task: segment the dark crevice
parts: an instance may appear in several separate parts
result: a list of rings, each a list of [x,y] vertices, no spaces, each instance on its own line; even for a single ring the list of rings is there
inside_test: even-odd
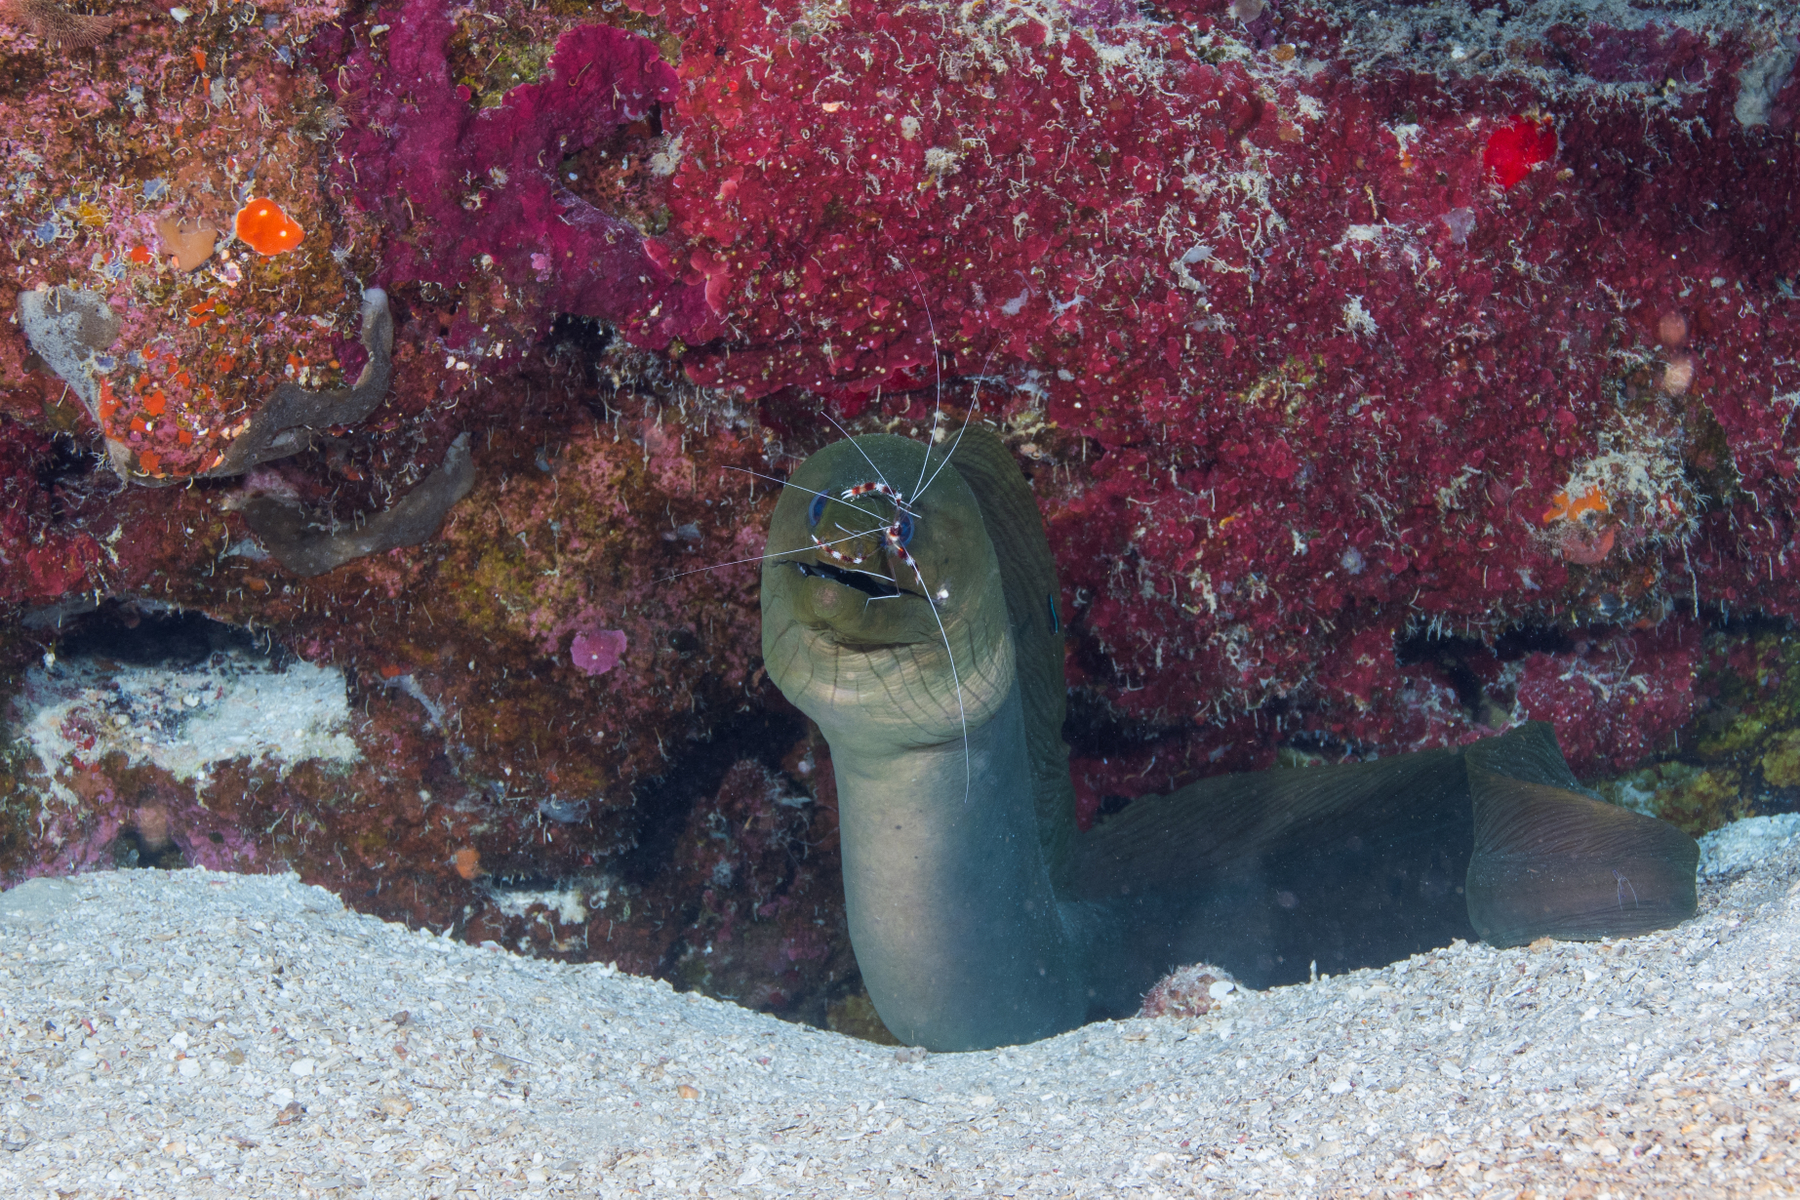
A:
[[[34,465],[36,479],[40,488],[50,491],[73,484],[80,484],[105,464],[102,455],[85,447],[72,436],[65,433],[58,433],[51,437],[47,450]]]
[[[165,839],[153,846],[136,828],[126,828],[120,832],[112,843],[111,852],[114,865],[121,869],[152,869],[175,870],[186,868],[189,864],[183,850],[172,841]]]
[[[93,611],[68,618],[57,644],[57,655],[69,659],[102,659],[137,667],[191,667],[203,662],[214,653],[225,652],[264,658],[279,668],[292,658],[270,633],[219,622],[199,612],[151,607],[128,601],[109,601]]]
[[[1080,758],[1121,754],[1160,742],[1179,730],[1123,717],[1101,697],[1085,689],[1074,688],[1069,690],[1062,735],[1073,757]]]
[[[1786,617],[1772,617],[1754,610],[1731,611],[1718,609],[1711,606],[1702,606],[1701,613],[1709,627],[1716,632],[1736,637],[1753,638],[1764,635],[1784,635],[1794,633],[1795,623]]]
[[[615,331],[611,325],[597,319],[566,314],[557,317],[541,341],[557,355],[572,355],[590,365],[596,364],[613,344]]]
[[[1509,629],[1498,636],[1491,653],[1502,662],[1511,662],[1533,653],[1564,654],[1573,651],[1575,640],[1568,631],[1556,626],[1532,626]]]
[[[791,711],[744,714],[741,719],[716,731],[711,739],[683,748],[672,757],[670,773],[641,787],[636,797],[636,807],[642,815],[634,847],[614,860],[619,874],[628,882],[641,887],[657,878],[668,866],[695,804],[717,793],[730,766],[743,759],[757,760],[773,771],[781,771],[781,758],[806,732],[804,718]]]
[[[1471,713],[1480,714],[1484,705],[1497,699],[1487,694],[1475,663],[1514,662],[1532,653],[1565,654],[1575,650],[1576,639],[1566,630],[1553,626],[1522,626],[1503,631],[1490,645],[1479,639],[1453,636],[1435,635],[1423,630],[1396,642],[1395,651],[1397,662],[1403,666],[1426,663],[1436,666],[1457,692],[1459,703]]]

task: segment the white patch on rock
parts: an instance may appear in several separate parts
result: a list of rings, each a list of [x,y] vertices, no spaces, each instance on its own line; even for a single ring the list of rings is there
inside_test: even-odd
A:
[[[945,147],[931,147],[925,151],[925,172],[929,180],[939,180],[961,171],[962,151]]]
[[[591,884],[575,883],[563,888],[516,889],[497,887],[491,888],[489,893],[497,907],[503,914],[513,917],[526,917],[534,906],[541,906],[556,913],[557,919],[562,925],[578,925],[588,920],[587,899]],[[603,901],[607,891],[601,891],[600,897]]]
[[[648,161],[649,170],[656,177],[665,178],[674,174],[685,154],[682,134],[668,139],[661,150],[651,155]]]
[[[1800,37],[1782,36],[1751,61],[1743,66],[1738,73],[1739,93],[1734,106],[1734,115],[1741,126],[1748,127],[1768,124],[1775,98],[1786,86],[1800,57]]]
[[[1364,296],[1358,295],[1351,297],[1343,306],[1344,328],[1354,336],[1373,338],[1378,332],[1378,325],[1373,315],[1366,306]]]
[[[1387,127],[1389,132],[1396,140],[1399,154],[1403,155],[1407,154],[1412,144],[1423,135],[1423,127],[1416,123],[1403,123]]]
[[[180,780],[205,782],[216,764],[247,759],[254,764],[272,760],[282,769],[310,759],[352,764],[363,757],[345,731],[349,718],[345,680],[339,669],[298,661],[280,670],[260,659],[220,652],[193,668],[104,666],[92,661],[63,662],[27,671],[23,687],[13,703],[15,727],[47,775],[51,791],[67,803],[76,799],[58,775],[73,761],[92,762],[109,753],[123,753],[133,765],[149,761]]]

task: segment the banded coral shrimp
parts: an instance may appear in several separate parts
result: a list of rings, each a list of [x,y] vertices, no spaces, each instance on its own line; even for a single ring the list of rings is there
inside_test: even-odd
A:
[[[942,686],[926,688],[944,703],[940,738],[961,740],[965,794],[972,788],[968,727],[975,716],[965,698],[965,657],[996,633],[987,617],[973,615],[986,604],[980,574],[962,547],[975,545],[961,532],[980,523],[960,474],[942,475],[962,443],[962,433],[920,455],[916,441],[881,434],[856,436],[832,420],[845,437],[807,458],[793,479],[733,467],[782,486],[786,497],[772,516],[764,553],[700,568],[704,571],[751,562],[763,564],[764,655],[769,673],[778,679],[794,661],[788,652],[797,644],[779,630],[818,641],[825,655],[845,654],[859,663],[852,671],[880,670],[867,657],[889,655],[889,668],[936,671]],[[772,638],[781,638],[783,651],[773,650]],[[934,642],[938,652],[920,656]],[[956,489],[943,491],[952,477]]]
[[[980,409],[984,374],[973,377],[974,390],[958,427],[946,428],[942,369],[939,365],[928,439],[893,437],[891,433],[856,435],[829,412],[819,414],[842,437],[811,456],[786,479],[741,467],[732,468],[799,493],[771,515],[770,542],[762,554],[702,568],[708,570],[757,561],[765,566],[763,598],[766,666],[778,677],[774,662],[790,660],[769,652],[772,613],[787,618],[792,610],[772,597],[769,564],[791,563],[795,573],[816,583],[799,591],[821,598],[821,608],[806,608],[806,625],[831,645],[830,655],[886,645],[875,628],[906,629],[890,646],[909,645],[911,669],[925,666],[915,655],[925,639],[936,643],[943,656],[927,669],[940,673],[941,687],[926,687],[945,701],[943,741],[960,740],[965,800],[973,787],[969,730],[975,714],[965,696],[965,656],[985,644],[957,625],[958,598],[982,605],[982,588],[963,589],[975,567],[967,555],[944,545],[946,529],[980,527],[979,508],[955,471],[956,488],[945,496],[937,495]],[[887,603],[898,606],[890,618],[870,615]],[[984,615],[978,620],[985,639],[997,633]],[[920,529],[935,525],[930,537],[915,545]],[[915,552],[921,544],[929,548],[924,561]],[[820,615],[828,603],[833,615]]]

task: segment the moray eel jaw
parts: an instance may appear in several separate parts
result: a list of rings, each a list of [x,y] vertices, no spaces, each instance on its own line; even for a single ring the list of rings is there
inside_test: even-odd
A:
[[[899,587],[892,577],[859,570],[849,570],[827,563],[820,562],[810,563],[797,559],[793,563],[803,576],[829,580],[843,587],[858,591],[873,599],[897,598],[904,594],[923,598],[921,593]]]
[[[793,610],[793,619],[810,629],[827,631],[838,644],[853,647],[874,647],[942,642],[943,638],[929,602],[917,588],[900,588],[888,574],[840,566],[819,560],[803,552],[786,564],[798,579],[790,579],[785,596]]]
[[[945,470],[917,495],[925,448],[902,437],[872,436],[835,444],[806,461],[789,482],[772,518],[762,581],[764,661],[776,685],[823,730],[836,752],[877,753],[954,743],[960,761],[964,733],[999,711],[1015,681],[1014,651],[996,556],[973,496],[955,470]],[[872,481],[888,483],[905,498],[903,505],[881,494],[845,499],[843,494]],[[902,555],[886,536],[897,525],[906,534]]]

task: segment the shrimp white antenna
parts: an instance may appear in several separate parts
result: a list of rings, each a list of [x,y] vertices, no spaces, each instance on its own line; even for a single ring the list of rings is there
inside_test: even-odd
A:
[[[907,268],[927,322],[931,345],[934,370],[934,430],[941,415],[943,390],[942,369],[939,354],[939,344],[935,329],[935,323],[931,309],[916,270],[906,256],[901,252],[882,228],[882,235],[887,239],[894,256]],[[925,460],[921,466],[920,477],[912,494],[915,497],[922,493],[925,483],[925,474],[929,464],[929,440]]]
[[[934,431],[941,417],[943,389],[942,370],[934,319],[915,270],[910,262],[902,257],[912,277],[915,287],[919,294],[930,332],[934,372]],[[925,486],[925,476],[929,461],[931,444],[928,439],[925,459],[921,465],[920,477],[915,486],[913,497],[922,494]]]
[[[723,469],[732,470],[798,490],[805,494],[837,501],[877,523],[868,529],[849,533],[845,537],[816,545],[829,546],[852,541],[881,531],[886,524],[880,514],[853,503],[848,499],[809,489],[778,477],[727,464]],[[816,547],[810,545],[786,551],[780,551],[715,564],[666,576],[659,582],[669,582],[695,574],[802,553]]]
[[[928,438],[919,479],[909,499],[915,501],[925,493],[951,459],[974,413],[979,407],[980,382],[993,358],[995,347],[990,347],[977,378],[971,405],[953,442],[938,466],[927,479],[932,443]],[[941,420],[943,391],[942,367],[933,314],[916,270],[889,238],[889,243],[895,255],[908,270],[926,318],[932,343],[935,384],[934,413],[933,427],[934,433]]]
[[[723,465],[721,469],[737,471],[761,479],[798,490],[806,494],[831,500],[836,500],[878,522],[877,527],[867,532],[875,532],[886,523],[880,514],[852,503],[851,498],[840,495],[833,495],[809,489],[778,477],[731,465]]]
[[[972,785],[972,771],[969,736],[959,674],[954,659],[954,653],[935,600],[918,564],[899,541],[891,527],[887,536],[891,548],[912,568],[940,631],[952,675],[959,712],[965,760],[965,806],[969,802]],[[914,267],[889,238],[889,244],[910,274],[926,318],[930,335],[935,379],[933,430],[941,419],[943,386],[942,369],[934,320],[929,303]],[[902,497],[901,501],[917,501],[929,485],[926,478],[932,446],[927,439],[918,482],[910,497]],[[939,469],[950,461],[948,453]],[[959,429],[957,444],[962,436]],[[967,427],[967,413],[963,428]]]
[[[972,765],[970,743],[959,673],[955,663],[953,650],[935,600],[918,564],[907,554],[904,559],[912,568],[939,630],[950,666],[961,725],[965,764],[965,807],[969,802],[972,790]]]
[[[816,543],[786,551],[780,551],[718,563],[664,577],[658,582],[669,582],[692,575],[718,570],[737,565],[763,562],[805,552],[822,547],[827,547],[854,541],[880,531],[878,527],[867,530],[849,534],[842,538]],[[851,567],[860,574],[868,574],[878,578],[874,573]]]
[[[819,411],[859,453],[869,465],[874,472],[878,480],[892,491],[892,487],[873,460],[861,446],[856,441],[853,435],[821,406]]]
[[[984,357],[981,372],[974,377],[976,381],[970,407],[965,413],[965,419],[939,465],[931,474],[929,479],[924,479],[915,499],[921,497],[930,487],[944,468],[950,465],[955,452],[975,413],[979,408],[979,393],[981,383],[993,358],[994,348],[990,347],[988,354]],[[931,447],[928,442],[925,459],[928,465]]]

